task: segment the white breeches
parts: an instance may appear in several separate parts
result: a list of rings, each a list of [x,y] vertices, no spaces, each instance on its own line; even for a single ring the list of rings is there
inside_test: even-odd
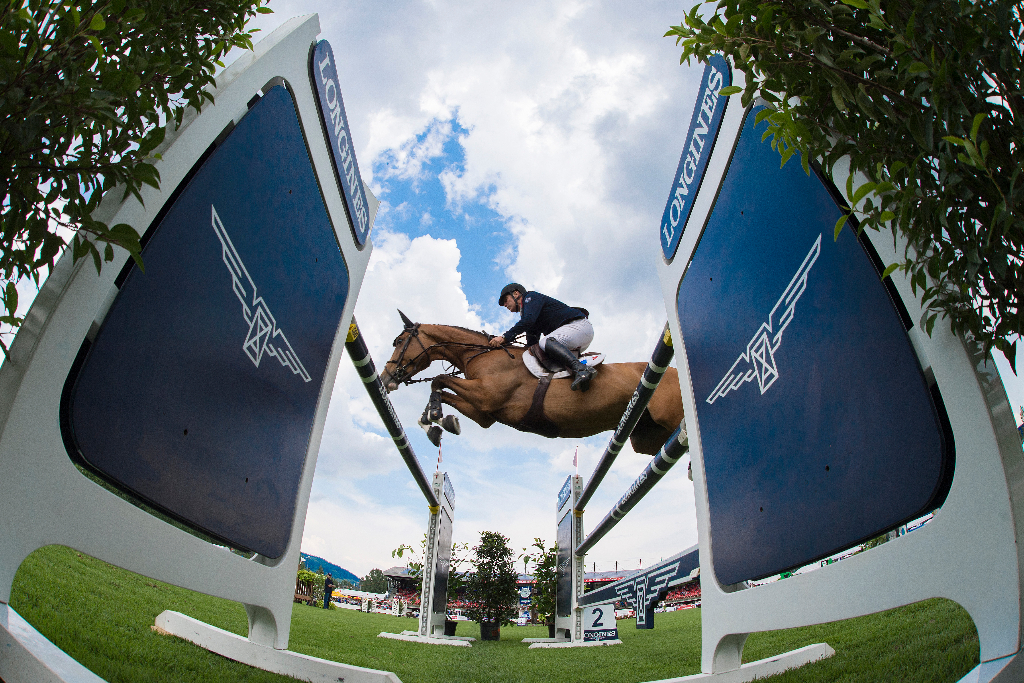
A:
[[[539,346],[546,351],[546,339],[552,338],[561,343],[567,348],[579,354],[587,350],[594,337],[594,329],[588,318],[584,318],[566,324],[554,330],[548,335],[541,335],[539,339]]]

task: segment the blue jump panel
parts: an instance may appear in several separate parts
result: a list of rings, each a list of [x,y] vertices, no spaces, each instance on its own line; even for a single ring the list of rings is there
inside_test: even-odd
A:
[[[145,273],[135,267],[129,272],[100,330],[70,379],[62,411],[65,439],[72,457],[126,491],[166,513],[225,542],[276,559],[287,547],[313,422],[330,354],[349,291],[349,276],[312,167],[292,97],[281,85],[261,98],[191,178],[149,232],[143,254]]]
[[[780,170],[778,153],[760,138],[767,124],[755,125],[756,109],[750,111],[705,229],[677,293],[678,312],[696,403],[709,500],[713,570],[722,585],[761,578],[812,562],[888,530],[941,504],[952,456],[939,415],[899,315],[870,258],[851,228],[833,239],[834,227],[841,213],[830,191],[815,172],[806,175],[796,157]]]

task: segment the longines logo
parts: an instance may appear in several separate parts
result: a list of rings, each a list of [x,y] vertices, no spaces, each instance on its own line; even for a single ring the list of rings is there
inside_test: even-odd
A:
[[[762,396],[779,377],[775,356],[781,344],[783,333],[795,315],[795,305],[806,289],[808,275],[820,253],[821,234],[820,233],[793,278],[770,312],[767,322],[763,323],[748,343],[745,352],[740,355],[706,400],[709,405],[746,383],[757,379]]]
[[[225,229],[214,206],[212,205],[212,227],[222,246],[222,257],[232,280],[232,288],[242,306],[242,312],[245,322],[249,327],[248,333],[242,346],[243,350],[257,368],[265,354],[276,358],[282,365],[301,377],[305,382],[310,382],[311,378],[289,343],[283,331],[278,328],[276,321],[263,298],[257,295],[257,289],[242,260]]]
[[[657,596],[668,584],[679,568],[681,560],[631,581],[624,581],[614,587],[622,602],[633,606],[637,619],[637,624],[647,624],[647,618],[648,596]]]

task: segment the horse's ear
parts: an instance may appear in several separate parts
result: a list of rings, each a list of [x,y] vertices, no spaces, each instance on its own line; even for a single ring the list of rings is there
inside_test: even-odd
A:
[[[401,310],[397,310],[400,316],[406,329],[415,327],[415,323],[413,323]]]

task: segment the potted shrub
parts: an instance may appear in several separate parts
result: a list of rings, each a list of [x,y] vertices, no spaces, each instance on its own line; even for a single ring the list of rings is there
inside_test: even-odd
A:
[[[479,544],[473,548],[474,555],[471,561],[474,571],[468,578],[467,591],[470,604],[466,612],[470,618],[481,623],[481,640],[498,640],[500,636],[500,625],[510,623],[516,618],[518,603],[517,576],[514,565],[513,552],[508,545],[508,538],[499,533],[484,531],[481,535]]]
[[[548,626],[549,637],[553,638],[555,634],[555,624],[554,620],[555,606],[555,597],[557,586],[557,544],[550,549],[546,549],[543,539],[536,537],[533,546],[537,551],[532,557],[535,563],[533,575],[535,580],[532,601],[538,615],[538,619]]]

